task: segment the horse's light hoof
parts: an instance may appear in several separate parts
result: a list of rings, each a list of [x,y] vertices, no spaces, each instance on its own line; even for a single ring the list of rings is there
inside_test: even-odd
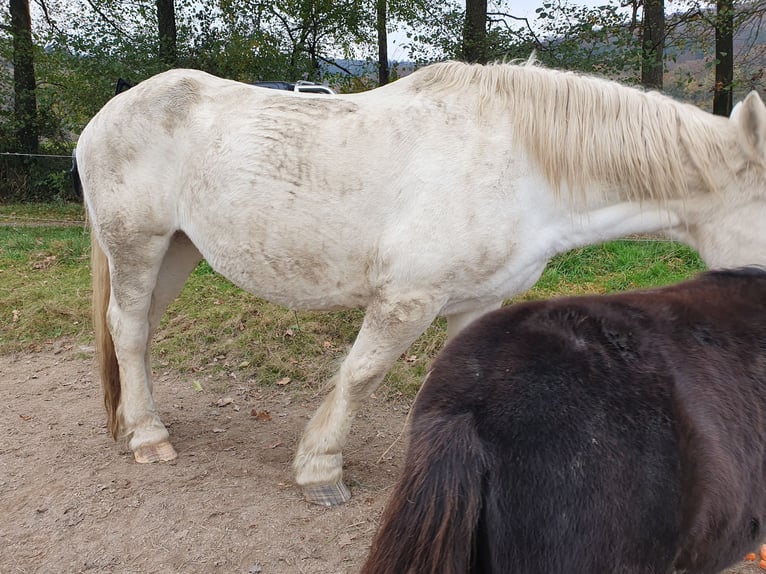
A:
[[[173,460],[177,458],[177,453],[170,442],[165,441],[155,445],[144,445],[138,448],[134,453],[135,460],[139,463],[144,463],[163,462]]]
[[[328,507],[341,505],[349,501],[351,497],[350,491],[341,480],[334,484],[314,485],[303,486],[303,493],[306,500],[312,503]]]

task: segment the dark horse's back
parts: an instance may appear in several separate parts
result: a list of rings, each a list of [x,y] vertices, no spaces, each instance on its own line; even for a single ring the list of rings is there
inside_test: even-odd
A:
[[[677,286],[615,295],[559,299],[506,307],[475,322],[450,343],[437,359],[414,407],[410,446],[404,473],[385,513],[364,572],[439,573],[590,574],[715,573],[740,558],[762,540],[766,509],[766,415],[766,272],[750,269],[713,272]]]

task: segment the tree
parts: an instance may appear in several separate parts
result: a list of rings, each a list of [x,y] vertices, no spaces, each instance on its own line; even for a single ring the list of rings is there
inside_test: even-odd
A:
[[[35,77],[31,19],[28,0],[10,0],[11,30],[13,41],[14,96],[15,134],[19,151],[33,154],[38,152],[39,142],[39,134],[37,116],[36,82]]]
[[[177,66],[177,36],[175,10],[174,0],[156,0],[159,44],[159,59],[166,65],[171,68]]]
[[[462,56],[465,61],[469,62],[486,63],[488,58],[487,49],[487,0],[466,0],[465,21],[464,19]]]
[[[386,85],[389,81],[388,53],[387,46],[388,41],[387,34],[387,0],[376,0],[376,21],[378,48],[378,82],[379,86]]]
[[[733,0],[717,0],[716,5],[715,32],[715,49],[716,53],[715,66],[715,79],[713,103],[713,114],[729,117],[733,104],[734,48],[733,42],[734,28],[734,11]]]
[[[663,86],[665,29],[664,0],[644,0],[644,13],[643,18],[642,41],[641,84],[648,89],[662,90]]]

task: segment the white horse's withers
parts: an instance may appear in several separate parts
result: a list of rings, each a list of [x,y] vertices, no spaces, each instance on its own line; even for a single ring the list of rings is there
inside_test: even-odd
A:
[[[91,120],[79,139],[76,156],[92,231],[95,323],[109,427],[114,437],[125,436],[140,463],[176,457],[152,397],[150,341],[163,313],[200,259],[247,291],[290,307],[304,309],[367,308],[362,328],[334,380],[334,387],[308,425],[294,459],[297,481],[310,501],[337,505],[350,497],[342,481],[342,450],[356,412],[393,363],[439,314],[447,316],[450,337],[473,319],[533,285],[551,256],[575,247],[642,232],[663,234],[696,248],[710,267],[766,263],[766,108],[757,93],[751,93],[727,120],[660,96],[603,80],[526,65],[441,63],[430,66],[387,86],[358,95],[302,96],[260,89],[189,70],[174,70],[159,75],[114,98]]]

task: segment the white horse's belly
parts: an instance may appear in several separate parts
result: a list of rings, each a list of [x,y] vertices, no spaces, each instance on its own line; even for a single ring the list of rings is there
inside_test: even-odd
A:
[[[215,243],[207,242],[196,246],[213,269],[246,291],[273,302],[297,309],[325,310],[365,306],[370,299],[371,291],[364,257],[338,245],[329,246],[309,241],[304,237],[302,246],[290,249],[284,245],[272,245],[249,241],[229,241],[229,248],[225,250]]]

